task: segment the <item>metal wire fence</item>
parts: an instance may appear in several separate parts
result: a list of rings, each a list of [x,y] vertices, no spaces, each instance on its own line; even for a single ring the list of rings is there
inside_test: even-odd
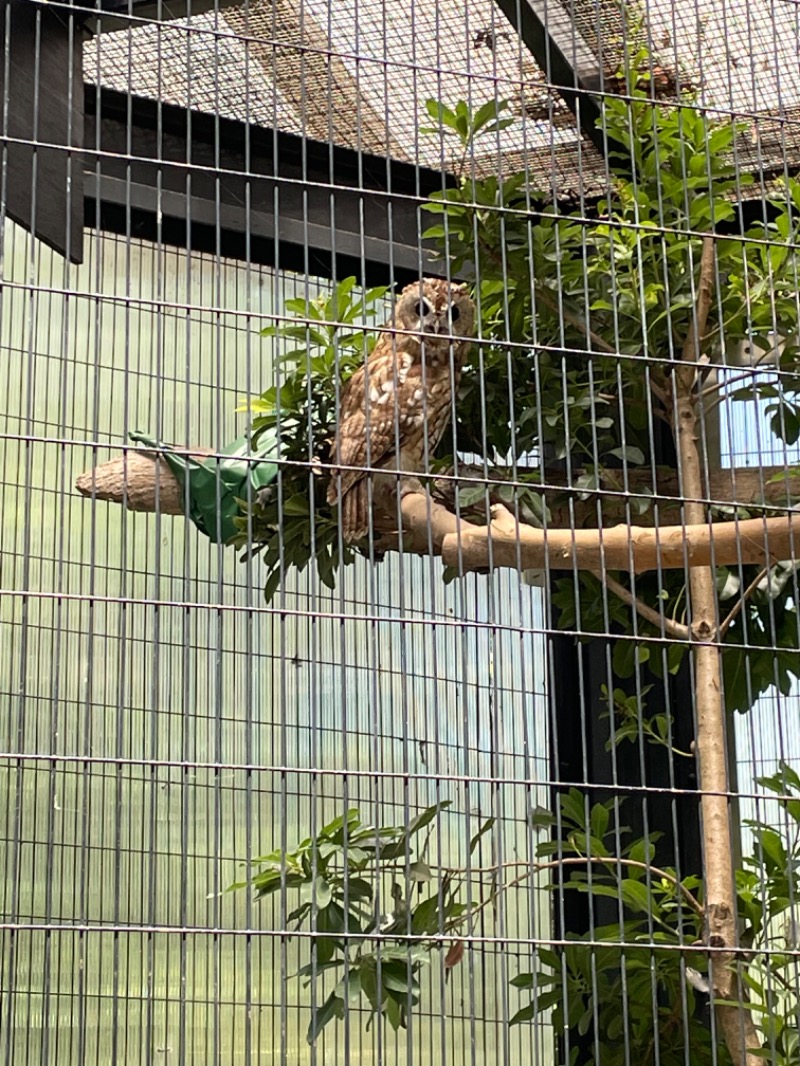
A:
[[[797,7],[716,0],[670,3],[403,0],[32,3],[3,3],[0,331],[0,663],[3,874],[0,1048],[4,1063],[631,1063],[797,1063],[798,982],[795,922],[800,786],[795,718],[800,670],[794,509],[798,486],[798,130]]]

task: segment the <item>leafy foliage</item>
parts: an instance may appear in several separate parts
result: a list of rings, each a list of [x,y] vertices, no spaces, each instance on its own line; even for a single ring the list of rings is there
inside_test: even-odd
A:
[[[271,599],[290,567],[302,572],[313,558],[321,581],[330,588],[335,587],[335,574],[341,562],[346,565],[355,557],[352,548],[341,541],[338,521],[325,499],[328,478],[317,464],[327,463],[339,389],[372,351],[377,338],[368,326],[383,309],[387,287],[372,288],[359,297],[354,293],[356,278],[349,277],[337,285],[331,295],[309,300],[293,299],[286,302],[286,311],[297,320],[264,329],[261,335],[295,345],[274,359],[280,380],[247,405],[253,417],[253,436],[255,443],[266,430],[277,432],[279,456],[284,465],[277,485],[262,491],[249,516],[238,519],[240,533],[234,543],[239,548],[255,543],[255,552],[263,552],[268,573],[264,597]]]
[[[604,100],[603,128],[615,143],[610,190],[590,220],[581,212],[542,211],[523,174],[478,178],[469,167],[477,138],[494,136],[514,119],[505,100],[478,108],[427,101],[428,130],[452,140],[458,182],[425,205],[433,221],[425,234],[448,260],[452,274],[471,277],[480,318],[480,345],[461,378],[454,447],[502,466],[509,454],[563,461],[579,491],[589,496],[612,470],[624,487],[629,468],[651,466],[655,420],[674,428],[673,371],[692,324],[703,236],[714,232],[716,283],[703,354],[714,363],[745,339],[765,361],[774,357],[777,326],[785,340],[776,357],[780,374],[747,374],[714,383],[699,365],[695,390],[709,408],[723,397],[769,400],[770,429],[789,445],[800,439],[797,261],[800,184],[790,179],[768,218],[734,236],[735,194],[752,180],[730,164],[743,126],[711,119],[689,101],[667,108],[654,102],[638,66],[625,98]],[[524,997],[513,1024],[550,1021],[560,1033],[592,1034],[592,1062],[674,1066],[731,1063],[721,1036],[703,1023],[712,999],[707,959],[698,948],[704,936],[702,881],[658,864],[657,834],[639,840],[618,823],[620,800],[592,804],[576,789],[560,797],[557,819],[557,841],[545,840],[524,879],[543,865],[559,870],[550,888],[617,902],[617,920],[563,946],[537,952],[536,968],[511,980]],[[461,959],[463,933],[482,905],[460,903],[457,875],[428,866],[411,839],[436,819],[443,803],[406,827],[370,828],[352,810],[291,851],[264,856],[249,884],[260,897],[284,890],[301,893],[289,920],[312,931],[311,959],[299,974],[328,992],[308,1027],[312,1043],[330,1021],[362,1002],[397,1030],[421,998],[420,970],[432,952],[456,937],[447,959]],[[337,386],[370,349],[353,324],[370,310],[369,295],[359,306],[349,278],[327,303],[292,302],[287,307],[299,320],[271,334],[299,342],[285,383],[261,397],[260,425],[284,429],[286,470],[283,496],[266,503],[261,519],[274,590],[284,569],[326,553],[320,576],[353,557],[340,552],[334,518],[320,502],[311,463],[324,457]],[[795,919],[800,863],[800,777],[789,766],[760,784],[775,797],[782,818],[749,822],[754,848],[736,877],[743,952],[738,974],[764,1045],[760,1055],[784,1066],[800,1066]],[[771,684],[785,692],[800,673],[797,574],[792,563],[778,563],[762,574],[748,567],[716,573],[720,618],[748,592],[742,608],[729,616],[723,662],[728,708],[746,711]],[[612,666],[617,679],[629,678],[645,662],[655,675],[678,672],[688,644],[669,644],[664,659],[647,643],[658,627],[637,617],[592,574],[581,574],[577,600],[572,577],[556,584],[553,600],[562,627],[586,634],[619,631],[637,638],[616,641]],[[615,743],[640,739],[672,747],[668,716],[646,714],[647,686],[634,697],[615,687],[602,694],[615,720]],[[674,572],[637,578],[636,597],[674,621],[687,622],[684,577]],[[649,511],[655,483],[638,496],[634,510]],[[509,888],[493,877],[486,900]],[[572,1066],[578,1050],[566,1044],[564,1058]]]
[[[745,822],[752,834],[754,853],[743,858],[743,869],[737,872],[737,894],[744,931],[741,941],[752,950],[741,978],[769,1059],[780,1066],[797,1066],[800,1062],[800,1039],[797,1032],[800,1019],[800,990],[797,983],[797,950],[800,945],[798,937],[797,911],[800,888],[800,774],[782,760],[776,772],[757,781],[772,796],[777,817],[752,819]]]
[[[253,861],[260,868],[248,881],[232,884],[228,891],[253,888],[258,899],[284,891],[299,892],[299,903],[286,918],[290,928],[312,927],[311,959],[297,973],[308,984],[336,982],[312,1017],[307,1034],[311,1044],[332,1020],[343,1017],[345,1010],[365,1003],[371,1012],[384,1017],[394,1030],[406,1027],[408,1012],[420,1002],[420,973],[431,952],[449,946],[447,935],[467,921],[469,907],[458,899],[458,886],[449,875],[436,883],[424,858],[430,833],[451,801],[444,801],[421,812],[405,826],[376,827],[363,823],[358,810],[352,808],[323,827],[314,838],[305,839],[294,851],[275,851]],[[471,851],[493,822],[490,818],[472,840]],[[427,830],[425,840],[415,856],[416,838]],[[444,965],[450,968],[461,960],[450,953]]]
[[[561,458],[575,471],[575,488],[591,492],[611,469],[642,466],[649,462],[653,420],[671,423],[671,371],[692,323],[703,234],[731,224],[735,215],[733,196],[753,180],[732,167],[733,150],[743,125],[728,121],[715,122],[693,105],[658,107],[645,88],[630,88],[631,99],[605,99],[602,127],[619,147],[610,156],[618,165],[610,194],[598,204],[596,221],[558,213],[536,214],[523,174],[508,179],[461,177],[458,188],[435,194],[426,209],[440,217],[426,234],[439,241],[455,272],[473,265],[485,343],[480,364],[465,373],[459,399],[457,440],[498,460],[510,451]],[[744,340],[764,356],[774,351],[777,323],[787,341],[780,351],[781,376],[754,374],[731,394],[737,399],[772,398],[770,429],[790,445],[800,437],[797,400],[799,358],[796,244],[800,214],[800,184],[790,179],[784,196],[773,203],[773,219],[754,223],[743,236],[726,236],[716,242],[717,293],[711,309],[704,356],[720,363],[727,348]],[[768,575],[769,592],[753,596],[725,633],[731,650],[724,655],[726,698],[730,709],[745,710],[774,682],[785,693],[800,672],[796,576],[791,565]],[[631,610],[602,592],[596,577],[582,573],[579,626],[573,578],[557,581],[554,597],[562,627],[605,634],[610,620],[631,632]],[[638,580],[637,597],[673,617],[687,609],[683,574],[673,573]],[[622,679],[651,656],[646,644],[620,640],[615,647],[614,671]],[[449,116],[446,124],[468,149],[472,135],[469,120],[456,125]],[[676,672],[686,648],[678,643],[669,650],[669,671]],[[655,484],[634,502],[633,513],[648,511]],[[741,589],[757,579],[756,568],[741,568]],[[640,620],[637,631],[646,639],[658,630]],[[494,415],[484,432],[484,410]]]
[[[699,1021],[707,1012],[711,997],[706,956],[694,952],[688,956],[681,947],[701,941],[703,930],[701,880],[693,875],[679,880],[673,867],[655,868],[657,835],[631,841],[629,831],[613,822],[621,801],[615,799],[589,807],[584,796],[574,789],[560,799],[561,841],[542,844],[538,854],[593,858],[593,862],[550,886],[619,902],[619,920],[560,948],[537,950],[537,969],[517,975],[510,983],[532,996],[512,1018],[513,1025],[547,1019],[557,1032],[593,1033],[591,1062],[611,1066],[624,1063],[707,1066],[731,1061],[721,1035]],[[737,873],[737,895],[742,945],[749,949],[738,967],[745,1009],[752,1010],[766,1058],[781,1066],[799,1066],[800,987],[796,981],[797,911],[800,887],[800,775],[784,762],[775,774],[758,782],[774,798],[780,818],[747,821],[754,847]],[[565,1062],[578,1049],[565,1047]]]
[[[620,820],[623,802],[618,798],[592,804],[575,787],[560,796],[557,817],[543,810],[530,818],[535,831],[558,826],[558,839],[543,839],[528,870],[504,883],[493,873],[481,891],[472,880],[471,907],[462,900],[466,870],[442,869],[427,860],[432,837],[450,803],[445,800],[422,811],[405,826],[367,825],[356,808],[334,819],[293,850],[277,850],[253,860],[258,871],[248,880],[232,884],[228,891],[253,889],[257,899],[292,893],[299,900],[286,919],[290,928],[308,930],[309,958],[295,975],[318,992],[307,1034],[310,1043],[346,1011],[363,1009],[397,1029],[407,1026],[409,1012],[420,1005],[423,994],[422,972],[434,952],[448,949],[442,964],[447,972],[462,961],[467,937],[477,915],[503,892],[547,867],[552,871],[549,889],[615,901],[617,919],[559,947],[536,949],[536,969],[515,974],[510,982],[524,997],[510,1024],[548,1023],[559,1033],[592,1034],[592,1062],[612,1065],[625,1063],[706,1066],[731,1061],[721,1035],[704,1023],[711,1001],[707,957],[697,949],[704,935],[702,881],[694,875],[679,878],[673,866],[658,866],[659,833],[636,839]],[[800,774],[783,762],[774,775],[759,779],[780,817],[747,821],[752,847],[737,875],[737,896],[743,953],[738,975],[764,1047],[778,1066],[800,1065],[797,1025],[800,1020],[800,993],[795,974],[798,937],[796,916],[800,887]],[[469,850],[472,855],[495,822],[490,817],[472,837]],[[567,1039],[564,1063],[576,1061]]]
[[[691,103],[663,108],[650,98],[643,63],[635,59],[630,99],[605,99],[602,126],[617,147],[611,157],[615,174],[593,220],[580,213],[538,210],[524,173],[476,179],[468,165],[477,138],[490,138],[515,120],[506,101],[491,101],[473,111],[461,100],[452,107],[428,100],[429,131],[451,138],[460,161],[457,186],[434,194],[425,209],[436,217],[425,235],[438,244],[454,275],[472,272],[480,322],[480,342],[461,378],[454,433],[440,444],[438,462],[448,463],[447,445],[463,454],[478,453],[501,468],[510,454],[561,460],[574,472],[574,489],[589,497],[602,477],[616,476],[624,488],[627,469],[650,465],[653,422],[671,422],[672,366],[689,331],[696,295],[702,238],[707,231],[721,232],[715,246],[718,285],[710,314],[705,354],[715,362],[732,346],[746,339],[752,350],[772,359],[778,322],[786,342],[778,352],[781,375],[758,373],[736,381],[729,391],[735,399],[769,399],[771,431],[790,444],[800,436],[798,315],[796,246],[800,213],[800,184],[790,179],[769,220],[756,221],[742,237],[728,232],[735,219],[734,195],[752,180],[731,165],[741,123],[713,120]],[[279,426],[283,478],[273,493],[264,493],[236,543],[244,546],[248,527],[268,566],[266,594],[272,596],[288,568],[302,569],[314,558],[321,581],[333,588],[336,569],[356,554],[340,542],[336,520],[324,500],[325,477],[314,476],[314,463],[326,461],[337,390],[376,342],[369,321],[383,304],[386,289],[371,290],[358,300],[349,277],[327,299],[287,301],[286,311],[297,319],[264,332],[294,346],[278,360],[285,378],[254,402],[255,430]],[[787,570],[778,593],[752,597],[728,629],[724,667],[728,707],[744,711],[774,682],[785,692],[798,674],[798,579]],[[581,632],[606,633],[607,613],[630,633],[631,611],[613,597],[598,594],[596,578],[580,575]],[[683,575],[672,573],[638,580],[638,598],[676,618],[686,614]],[[650,655],[645,641],[656,629],[639,620],[642,643],[619,641],[613,666],[618,677],[626,677]],[[572,577],[555,583],[555,601],[563,628],[575,626],[577,606]],[[509,498],[521,502],[524,521],[541,522],[542,500],[532,487],[521,494],[509,487]],[[460,506],[485,511],[485,491],[478,486],[460,492]],[[631,500],[634,517],[651,509],[655,482]],[[744,567],[732,577],[746,589],[758,573]],[[669,671],[677,670],[686,648],[678,644],[670,652]],[[713,405],[725,391],[723,383],[707,400]]]

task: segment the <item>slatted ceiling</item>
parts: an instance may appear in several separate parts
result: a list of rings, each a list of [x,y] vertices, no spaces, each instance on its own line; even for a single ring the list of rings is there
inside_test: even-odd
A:
[[[800,30],[800,11],[794,2],[752,3],[747,0],[647,0],[647,16],[654,41],[669,55],[694,68],[699,76],[700,101],[706,106],[740,113],[789,111],[800,106],[800,68],[797,43]]]
[[[478,0],[466,9],[457,3],[419,5],[412,0],[396,0],[386,6],[378,0],[343,0],[331,6],[326,0],[280,0],[248,4],[178,22],[142,26],[97,37],[85,46],[85,76],[91,83],[239,120],[433,168],[455,169],[461,160],[452,139],[420,134],[420,127],[432,124],[424,105],[430,97],[452,103],[463,98],[476,106],[488,99],[508,99],[521,121],[499,135],[485,136],[471,162],[478,177],[496,172],[500,158],[507,173],[525,156],[535,188],[558,195],[579,188],[581,182],[603,181],[602,158],[593,147],[579,141],[574,123],[551,124],[549,113],[565,114],[565,103],[547,88],[545,76],[491,0]],[[534,101],[546,113],[533,118],[528,112]]]
[[[265,81],[258,66],[249,57],[249,46],[237,38],[220,16],[205,14],[184,22],[155,23],[97,36],[85,45],[84,73],[87,83],[213,114],[270,128],[274,126],[292,133],[302,133],[302,122],[292,108],[284,103],[276,85]]]
[[[457,3],[420,5],[411,0],[343,0],[331,6],[326,0],[260,0],[182,21],[147,24],[94,38],[85,47],[85,76],[91,83],[379,155],[432,168],[456,171],[462,163],[454,140],[419,133],[430,121],[424,109],[426,99],[482,101],[489,98],[508,99],[519,122],[501,134],[486,136],[468,165],[476,177],[528,168],[532,190],[548,200],[603,196],[607,179],[601,153],[577,132],[573,116],[492,0],[480,0],[465,9]],[[661,95],[675,100],[675,78],[698,89],[700,102],[721,111],[740,110],[750,126],[736,149],[740,165],[764,178],[739,192],[745,199],[777,191],[773,178],[800,161],[800,67],[792,61],[797,13],[793,4],[781,5],[774,20],[765,8],[750,12],[745,0],[732,6],[713,0],[678,4],[654,0],[645,6],[654,59],[674,80]],[[633,31],[610,0],[563,0],[583,39],[598,52],[607,80],[619,69],[623,44]],[[715,46],[724,36],[726,49]]]

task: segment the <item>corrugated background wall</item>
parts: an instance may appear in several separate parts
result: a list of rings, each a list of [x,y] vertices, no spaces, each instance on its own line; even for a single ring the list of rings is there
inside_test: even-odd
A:
[[[475,863],[530,858],[534,844],[525,813],[548,796],[523,782],[549,779],[541,590],[519,585],[513,574],[444,587],[428,561],[405,557],[402,583],[395,557],[374,570],[357,563],[333,595],[302,579],[267,609],[261,596],[259,562],[240,564],[234,552],[209,545],[184,519],[134,513],[81,498],[71,489],[76,475],[96,461],[87,439],[99,441],[98,461],[116,453],[130,430],[141,429],[174,443],[221,447],[243,431],[247,419],[235,407],[271,382],[271,344],[257,332],[290,295],[315,295],[321,282],[110,236],[88,235],[86,264],[71,268],[8,222],[1,313],[1,535],[0,745],[21,758],[1,766],[4,918],[21,929],[2,933],[2,982],[8,1006],[0,1047],[8,1062],[308,1062],[306,993],[296,979],[297,949],[269,931],[281,928],[279,901],[252,905],[243,893],[219,895],[242,874],[246,859],[298,840],[312,826],[357,805],[366,820],[395,825],[440,798],[454,801],[442,819],[447,861],[458,864],[481,821],[498,814],[503,838],[487,837]],[[476,957],[448,983],[447,1022],[437,1006],[438,977],[431,975],[432,999],[408,1036],[418,1061],[436,1062],[477,1040],[483,1062],[501,1061],[508,974],[499,973],[499,956]],[[483,934],[548,937],[547,903],[521,886],[486,913]],[[361,1033],[340,1061],[375,1061],[375,1035]],[[530,1039],[522,1029],[509,1038],[521,1055]]]

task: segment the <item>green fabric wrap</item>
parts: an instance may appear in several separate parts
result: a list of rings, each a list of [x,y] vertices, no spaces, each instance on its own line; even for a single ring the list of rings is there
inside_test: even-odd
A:
[[[234,518],[242,516],[238,501],[252,499],[258,491],[274,483],[278,475],[278,467],[274,461],[277,454],[277,440],[274,432],[265,432],[254,449],[246,436],[241,437],[221,450],[219,454],[202,460],[176,452],[174,446],[168,445],[137,431],[129,434],[131,440],[157,450],[174,475],[188,499],[187,515],[199,530],[214,543],[227,542],[239,532],[234,524]]]

